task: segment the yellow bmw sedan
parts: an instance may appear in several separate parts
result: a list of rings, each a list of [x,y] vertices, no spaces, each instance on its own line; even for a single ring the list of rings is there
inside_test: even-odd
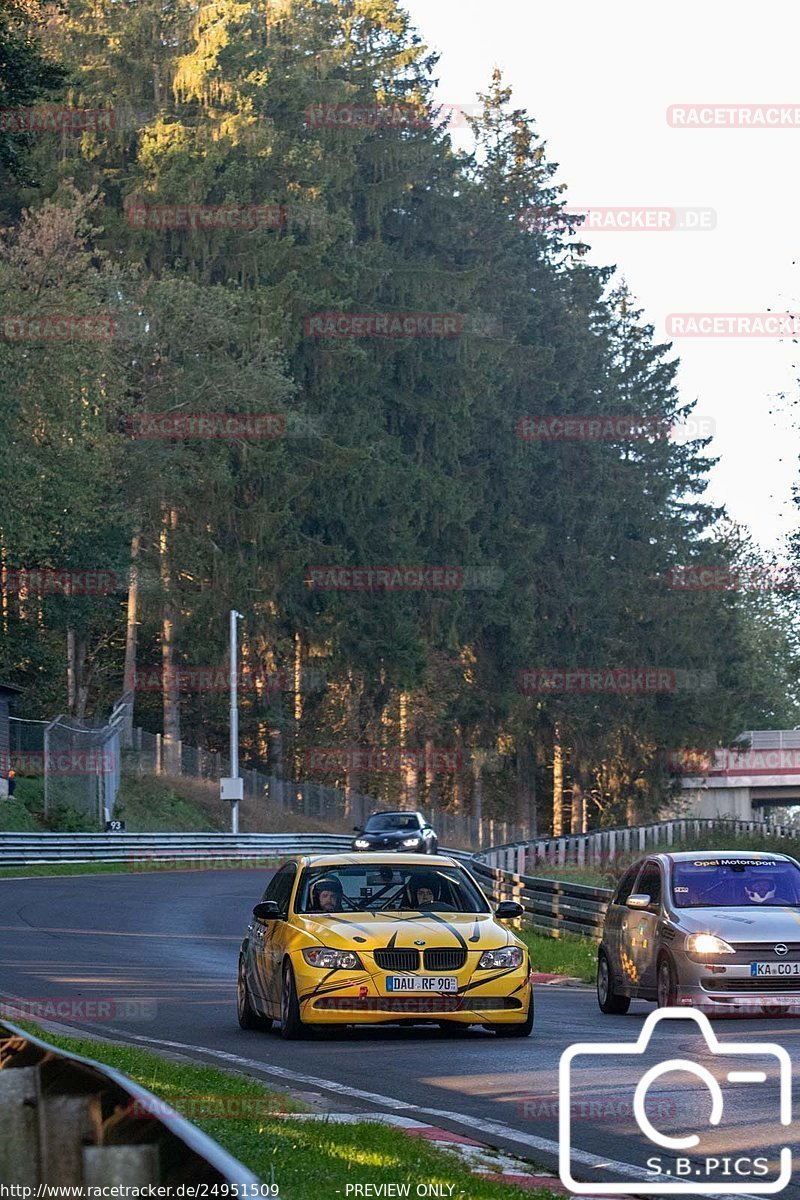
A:
[[[419,855],[361,853],[303,857],[285,864],[272,878],[254,912],[240,951],[237,992],[238,1020],[243,1029],[268,1028],[278,1021],[283,1038],[297,1038],[316,1026],[433,1022],[450,1033],[476,1023],[504,1037],[526,1037],[532,1032],[534,1007],[527,947],[503,922],[521,915],[522,907],[512,900],[500,903],[494,912],[473,877],[453,858],[438,855],[421,861]]]

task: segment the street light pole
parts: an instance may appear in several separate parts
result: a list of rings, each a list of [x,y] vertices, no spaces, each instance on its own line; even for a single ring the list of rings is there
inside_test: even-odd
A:
[[[239,801],[242,789],[239,780],[238,741],[238,662],[237,639],[237,620],[242,618],[242,614],[232,609],[230,615],[230,775],[234,785],[235,797],[232,801],[231,812],[231,832],[237,835],[239,831]]]

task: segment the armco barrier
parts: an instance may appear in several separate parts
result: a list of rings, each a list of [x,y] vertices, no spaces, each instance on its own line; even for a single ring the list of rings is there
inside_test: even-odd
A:
[[[495,902],[510,899],[521,903],[525,910],[524,925],[556,938],[566,932],[599,940],[606,909],[612,890],[527,876],[488,865],[485,861],[487,854],[474,857],[467,865]]]
[[[169,863],[177,866],[181,861],[223,863],[254,859],[259,863],[266,859],[285,857],[295,854],[335,853],[351,848],[351,838],[344,835],[312,833],[258,834],[182,834],[164,833],[134,834],[121,833],[0,833],[0,868],[49,863],[130,863],[146,866],[148,861]]]
[[[265,1191],[256,1176],[197,1128],[142,1087],[108,1066],[61,1051],[14,1025],[6,1022],[0,1024],[0,1183],[33,1189],[32,1196],[40,1185],[75,1185],[76,1196],[87,1185],[177,1185],[183,1183],[230,1186],[215,1192],[210,1186],[205,1195],[257,1196]]]
[[[621,854],[644,854],[659,847],[666,848],[688,837],[699,836],[702,832],[718,830],[733,835],[753,833],[795,839],[800,835],[800,829],[751,821],[742,821],[724,818],[699,818],[685,817],[638,826],[596,830],[587,833],[537,839],[532,841],[511,843],[482,852],[482,856],[493,865],[535,875],[537,866],[544,864],[588,866],[613,859]]]

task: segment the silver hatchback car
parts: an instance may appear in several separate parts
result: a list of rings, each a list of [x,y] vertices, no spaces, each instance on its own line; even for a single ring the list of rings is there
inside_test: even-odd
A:
[[[734,851],[657,853],[634,864],[623,876],[608,907],[598,954],[597,995],[603,1013],[627,1013],[632,997],[656,1001],[660,1007],[685,1006],[698,1008],[709,1014],[800,1011],[800,864],[785,854]]]

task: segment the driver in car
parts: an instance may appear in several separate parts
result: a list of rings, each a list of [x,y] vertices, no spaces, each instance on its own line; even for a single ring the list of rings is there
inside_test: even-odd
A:
[[[749,903],[762,904],[774,900],[776,894],[776,883],[774,877],[764,876],[759,876],[745,882],[744,889]]]
[[[309,911],[330,912],[342,912],[342,896],[343,892],[340,880],[336,877],[327,877],[315,882],[312,886],[311,890]]]
[[[435,875],[425,874],[411,879],[408,888],[412,903],[415,909],[422,912],[431,911],[456,911],[452,905],[443,902],[439,899],[440,895],[439,881]]]

